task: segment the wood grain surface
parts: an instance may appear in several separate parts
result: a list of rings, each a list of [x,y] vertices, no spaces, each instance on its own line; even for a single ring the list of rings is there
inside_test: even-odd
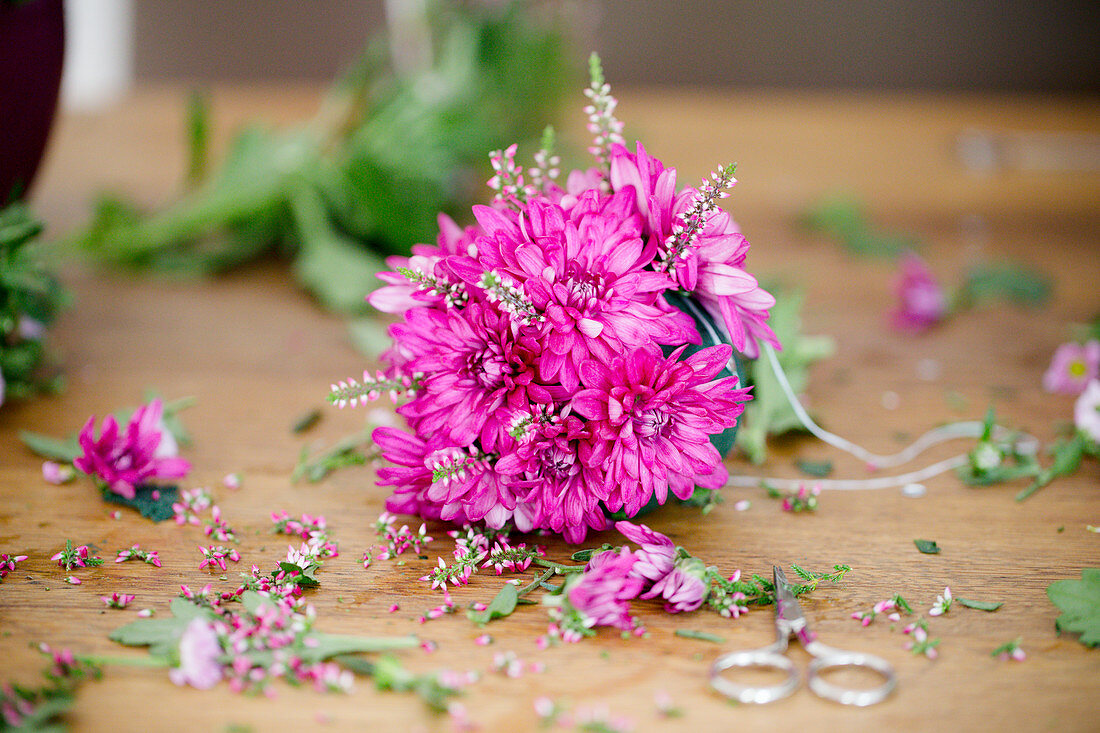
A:
[[[1100,523],[1100,468],[1094,460],[1020,505],[1012,500],[1019,485],[972,489],[948,474],[929,481],[924,498],[906,498],[897,490],[824,494],[816,515],[787,515],[760,490],[731,490],[711,514],[669,506],[648,522],[723,571],[768,572],[773,562],[825,569],[842,562],[855,568],[840,586],[822,586],[803,606],[826,644],[880,654],[896,666],[900,685],[891,699],[870,709],[846,709],[802,691],[764,708],[729,704],[706,687],[707,667],[721,651],[765,645],[774,635],[770,609],[730,621],[705,612],[671,616],[652,603],[635,604],[651,635],[626,641],[606,628],[595,639],[540,651],[534,642],[548,623],[545,609],[529,606],[487,628],[495,643],[475,646],[480,630],[459,614],[421,625],[414,620],[440,598],[416,579],[449,548],[442,526],[431,525],[430,559],[359,566],[385,497],[370,468],[346,469],[320,484],[290,484],[290,473],[301,446],[329,442],[363,426],[365,411],[325,411],[321,424],[302,437],[289,430],[298,415],[322,405],[329,381],[363,369],[340,320],[322,312],[290,283],[284,262],[266,261],[206,282],[170,282],[66,267],[75,302],[50,338],[70,377],[65,394],[0,409],[0,551],[30,555],[0,586],[0,679],[31,682],[42,664],[30,641],[70,647],[77,653],[142,656],[109,641],[106,634],[147,606],[164,615],[180,584],[236,586],[198,568],[199,529],[146,521],[125,510],[117,520],[86,479],[58,487],[41,480],[40,463],[15,438],[19,428],[60,435],[77,429],[89,416],[139,402],[144,387],[199,400],[183,417],[195,437],[187,486],[209,486],[241,539],[242,567],[271,565],[286,545],[269,531],[271,510],[325,514],[342,555],[326,563],[310,596],[322,631],[376,635],[414,633],[439,644],[434,654],[413,650],[401,656],[412,669],[476,669],[484,675],[462,700],[474,721],[487,732],[535,729],[532,701],[543,694],[576,708],[601,706],[632,719],[636,730],[1095,730],[1100,696],[1100,654],[1055,631],[1056,608],[1045,598],[1046,585],[1100,563],[1100,537],[1084,527]],[[815,366],[806,400],[830,429],[880,453],[942,422],[978,418],[994,402],[1003,421],[1048,441],[1072,414],[1072,399],[1041,392],[1040,377],[1071,321],[1084,321],[1100,309],[1100,176],[1088,174],[1006,172],[979,178],[964,171],[951,156],[952,137],[963,128],[1099,131],[1096,100],[943,96],[782,95],[635,90],[623,94],[620,112],[634,134],[691,183],[720,161],[739,160],[739,184],[727,205],[752,242],[751,271],[804,288],[806,332],[833,335],[837,354]],[[84,684],[68,720],[75,731],[252,729],[447,730],[450,724],[407,695],[375,692],[366,680],[348,697],[278,686],[275,699],[175,687],[164,671],[111,666],[101,681]],[[892,266],[856,258],[795,226],[794,215],[817,197],[841,189],[865,199],[877,224],[918,234],[933,270],[949,284],[975,259],[1011,257],[1055,277],[1055,299],[1038,311],[996,306],[969,312],[920,337],[897,335],[884,325],[892,303]],[[62,118],[34,203],[55,236],[83,220],[95,191],[111,186],[150,204],[170,198],[182,173],[182,93],[178,88],[146,89],[102,116]],[[941,642],[935,662],[907,652],[902,633],[881,619],[864,629],[849,616],[899,592],[924,614],[945,585],[966,598],[1005,602],[994,614],[956,606],[929,625]],[[216,144],[241,120],[259,115],[281,125],[310,115],[317,97],[312,88],[215,89]],[[794,458],[834,459],[838,476],[866,476],[863,466],[808,438],[779,440],[762,468],[731,457],[731,472],[795,477]],[[136,542],[161,553],[162,569],[130,562],[81,572],[78,587],[49,558],[66,540],[94,545],[106,558]],[[504,650],[547,667],[511,680],[490,670],[493,655]],[[486,573],[453,594],[460,605],[492,598],[501,580]],[[989,651],[1019,635],[1029,658],[1020,664],[994,660]],[[104,610],[98,595],[117,590],[137,595],[127,610]],[[653,703],[656,692],[666,691],[684,716],[664,720]],[[722,645],[675,637],[682,627],[724,636]],[[913,538],[935,539],[944,550],[934,557],[917,553]],[[941,375],[928,382],[917,375],[922,359],[935,360]],[[230,470],[244,474],[243,488],[229,492],[219,481]],[[548,556],[563,560],[573,548],[547,538]],[[966,448],[949,444],[927,454],[930,461]],[[744,513],[732,508],[743,497],[753,502]],[[590,538],[618,542],[611,531]]]

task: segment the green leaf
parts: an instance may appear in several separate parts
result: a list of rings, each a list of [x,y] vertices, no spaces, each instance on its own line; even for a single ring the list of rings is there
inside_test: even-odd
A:
[[[1050,298],[1053,288],[1050,278],[1028,267],[1012,262],[1004,262],[995,264],[973,267],[968,271],[963,285],[955,296],[956,307],[969,307],[986,300],[1002,299],[1020,306],[1036,307],[1045,304]]]
[[[914,539],[914,543],[921,554],[939,554],[941,549],[934,540]]]
[[[753,399],[747,404],[739,424],[736,444],[754,464],[763,463],[767,456],[767,438],[789,432],[805,429],[790,404],[769,362],[765,359],[742,362],[746,383],[753,386]],[[803,297],[801,291],[769,283],[768,288],[776,298],[776,304],[770,311],[769,324],[784,347],[777,354],[777,358],[795,394],[803,392],[809,383],[809,367],[814,363],[831,355],[835,349],[835,343],[830,336],[808,336],[801,333],[801,312]]]
[[[361,653],[390,651],[415,647],[419,644],[419,638],[413,635],[397,637],[372,637],[330,634],[315,632],[307,636],[306,645],[299,653],[303,661],[310,662],[322,661],[334,656]]]
[[[725,643],[725,638],[714,634],[702,631],[689,629],[678,629],[673,632],[675,636],[720,644]]]
[[[796,467],[802,472],[810,476],[821,478],[829,476],[833,470],[833,462],[829,460],[815,461],[799,459],[795,462]]]
[[[974,609],[990,612],[997,611],[1003,604],[1003,602],[992,602],[973,600],[960,597],[955,597],[955,601],[963,606]]]
[[[29,431],[22,430],[18,433],[20,440],[32,451],[38,455],[50,459],[70,463],[81,455],[83,451],[75,437],[60,439]]]
[[[1056,621],[1056,628],[1060,631],[1066,631],[1080,634],[1079,641],[1086,646],[1094,647],[1100,644],[1100,568],[1084,568],[1081,572],[1081,580],[1062,580],[1051,583],[1047,589],[1048,598],[1063,612]]]
[[[467,615],[470,620],[479,625],[483,625],[497,618],[506,617],[513,613],[517,604],[518,596],[516,586],[507,582],[483,611],[468,610]]]
[[[1016,495],[1016,501],[1022,501],[1057,478],[1070,475],[1078,470],[1084,453],[1088,450],[1088,440],[1082,433],[1077,432],[1070,439],[1058,442],[1053,449],[1054,453],[1053,462],[1049,468],[1039,471],[1033,483]]]
[[[171,657],[178,647],[180,638],[186,628],[195,617],[211,618],[210,614],[184,599],[176,599],[172,605],[173,613],[182,610],[177,601],[181,601],[199,613],[194,613],[189,610],[181,614],[168,618],[159,618],[139,619],[115,629],[109,633],[108,638],[118,643],[129,646],[148,646],[151,655],[161,657]]]
[[[299,434],[308,430],[318,423],[322,416],[321,410],[315,408],[301,415],[292,423],[291,432],[295,434]]]
[[[130,499],[106,490],[103,495],[105,501],[135,509],[143,516],[155,522],[160,522],[171,518],[175,515],[172,505],[178,501],[179,494],[177,485],[152,485],[146,484],[135,487],[135,497]]]

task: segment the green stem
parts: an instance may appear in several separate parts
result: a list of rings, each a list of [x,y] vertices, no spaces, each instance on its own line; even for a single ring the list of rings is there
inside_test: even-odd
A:
[[[530,583],[517,591],[517,598],[523,597],[539,586],[555,574],[556,570],[552,566]]]
[[[82,655],[75,658],[81,663],[102,666],[122,666],[146,668],[158,668],[171,666],[167,658],[150,656],[142,657],[123,657]]]
[[[565,575],[566,574],[579,573],[584,571],[585,566],[581,565],[573,566],[565,565],[542,558],[534,558],[533,562],[547,568],[551,568],[554,572]]]

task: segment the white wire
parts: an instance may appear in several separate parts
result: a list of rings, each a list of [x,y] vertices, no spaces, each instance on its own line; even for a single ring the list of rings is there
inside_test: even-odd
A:
[[[766,342],[758,342],[766,355],[776,377],[789,403],[802,425],[813,435],[828,444],[861,459],[874,469],[890,468],[910,462],[930,447],[946,441],[962,438],[980,438],[986,425],[980,421],[967,421],[952,423],[929,430],[903,450],[891,455],[875,454],[854,443],[822,428],[813,421],[797,398],[779,362],[773,346]],[[968,459],[967,454],[962,454],[904,474],[866,479],[824,479],[813,482],[823,489],[840,490],[874,490],[903,486],[925,480],[964,465]],[[767,478],[747,476],[731,476],[725,485],[733,487],[755,487],[764,482],[777,488],[796,489],[806,482],[798,479]],[[1034,454],[1038,449],[1038,441],[1030,435],[1015,433],[995,424],[991,438],[1003,441],[1015,438],[1017,451]],[[719,336],[693,299],[689,296],[683,299],[699,322],[703,324],[714,343],[729,342]],[[732,373],[738,373],[732,356],[727,366]]]

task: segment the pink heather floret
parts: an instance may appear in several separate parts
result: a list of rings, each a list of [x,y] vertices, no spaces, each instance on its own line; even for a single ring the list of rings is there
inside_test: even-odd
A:
[[[1074,419],[1076,428],[1090,438],[1093,442],[1100,443],[1100,380],[1092,379],[1075,402]]]
[[[597,626],[610,626],[628,631],[635,626],[629,611],[629,601],[639,596],[645,582],[631,573],[637,557],[624,547],[622,552],[585,571],[567,593],[568,602],[576,609],[587,617]]]
[[[1090,382],[1100,377],[1100,341],[1091,340],[1083,344],[1072,342],[1064,343],[1058,347],[1052,357],[1051,363],[1043,377],[1043,387],[1047,392],[1075,395],[1081,394]]]
[[[943,289],[923,260],[916,253],[908,252],[902,257],[900,274],[896,288],[899,305],[890,318],[894,328],[900,331],[914,333],[926,330],[943,319],[947,311],[947,299]]]
[[[170,670],[170,679],[179,686],[188,685],[200,689],[209,689],[216,685],[222,677],[222,669],[218,660],[222,653],[218,637],[212,625],[201,618],[196,618],[188,624],[180,638],[179,651],[179,666]]]
[[[130,499],[134,499],[136,486],[156,479],[179,478],[185,477],[191,467],[188,460],[165,454],[165,448],[174,447],[174,442],[165,440],[161,430],[163,405],[159,399],[137,409],[131,418],[124,432],[120,432],[118,422],[110,415],[104,418],[99,439],[95,438],[95,416],[91,417],[80,432],[79,443],[84,453],[74,460],[74,466],[83,472],[99,479],[108,490]]]

